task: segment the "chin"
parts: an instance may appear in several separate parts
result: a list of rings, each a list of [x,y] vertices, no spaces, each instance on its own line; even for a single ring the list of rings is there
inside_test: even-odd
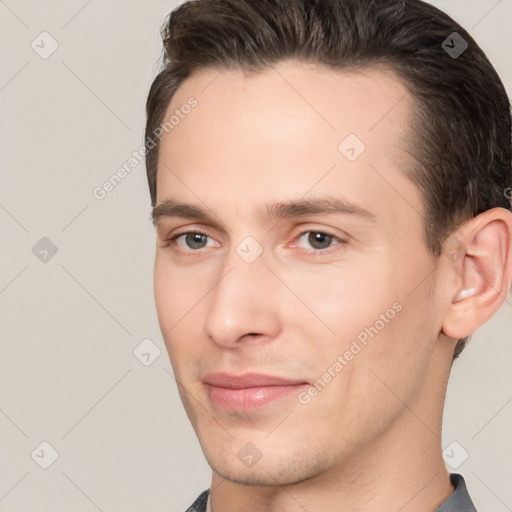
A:
[[[246,467],[233,451],[231,456],[227,450],[221,453],[209,454],[205,453],[206,460],[213,471],[224,479],[241,485],[258,486],[276,486],[291,485],[311,479],[325,471],[325,468],[315,462],[319,459],[313,455],[301,459],[291,453],[287,456],[281,453],[274,452],[273,457],[263,457],[251,467]]]

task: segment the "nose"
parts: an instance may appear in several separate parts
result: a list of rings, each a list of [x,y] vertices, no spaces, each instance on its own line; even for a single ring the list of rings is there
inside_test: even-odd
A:
[[[278,335],[281,328],[279,301],[279,282],[271,271],[266,266],[263,255],[250,264],[245,261],[235,252],[224,267],[222,276],[217,284],[208,296],[209,300],[203,327],[205,334],[213,340],[216,344],[225,348],[235,348],[243,344],[255,344],[264,343],[274,338]]]

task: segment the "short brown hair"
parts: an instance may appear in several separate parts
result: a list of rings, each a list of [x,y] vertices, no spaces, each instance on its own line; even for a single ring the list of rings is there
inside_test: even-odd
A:
[[[436,256],[441,254],[444,243],[451,233],[466,220],[494,207],[512,208],[504,192],[512,186],[511,127],[510,101],[500,78],[483,51],[465,29],[436,7],[419,0],[190,0],[171,12],[162,29],[164,48],[163,67],[151,86],[146,105],[146,166],[152,205],[156,205],[156,184],[159,143],[151,138],[161,124],[174,94],[185,79],[200,68],[235,69],[257,72],[289,58],[321,64],[333,69],[352,69],[383,66],[394,71],[411,93],[415,101],[410,130],[413,135],[410,142],[416,165],[405,173],[421,190],[425,205],[424,235],[427,246]],[[470,337],[458,341],[453,358],[457,358]],[[455,40],[464,50],[459,56],[447,50],[455,45]]]

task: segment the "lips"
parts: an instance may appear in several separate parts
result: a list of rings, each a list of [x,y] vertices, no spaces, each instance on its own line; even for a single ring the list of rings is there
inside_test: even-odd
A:
[[[273,386],[283,386],[303,384],[307,384],[307,382],[303,380],[296,380],[283,378],[269,375],[253,373],[249,373],[239,376],[232,375],[225,373],[212,373],[214,374],[209,374],[202,380],[207,384],[220,387],[236,389]]]
[[[258,410],[274,402],[285,399],[297,394],[305,387],[309,386],[309,383],[303,380],[282,378],[282,377],[253,373],[248,373],[238,376],[225,373],[213,373],[205,376],[203,380],[209,398],[214,405],[225,410],[243,412],[250,412]]]

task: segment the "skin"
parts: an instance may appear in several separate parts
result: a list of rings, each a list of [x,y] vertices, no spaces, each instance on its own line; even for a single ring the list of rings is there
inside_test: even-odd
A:
[[[184,406],[213,472],[211,490],[212,511],[256,510],[261,511],[434,511],[453,491],[441,454],[442,412],[452,355],[457,339],[473,332],[499,309],[511,283],[511,213],[498,207],[464,223],[455,234],[464,250],[461,259],[433,255],[425,245],[423,234],[423,203],[419,190],[403,173],[413,163],[405,145],[412,98],[394,74],[376,68],[350,73],[288,60],[258,74],[204,69],[191,75],[176,92],[168,110],[169,115],[192,96],[198,100],[197,108],[162,138],[157,178],[157,206],[170,199],[205,209],[212,219],[156,216],[157,244],[154,275],[155,299],[159,321]],[[229,412],[213,405],[201,380],[209,372],[258,372],[315,383],[350,348],[352,341],[398,302],[402,309],[305,405],[295,395],[272,403],[255,412]],[[348,201],[371,212],[373,218],[344,213],[311,214],[268,220],[261,213],[266,204],[303,199],[315,200],[327,196]],[[357,134],[367,149],[352,163],[337,148],[348,134]],[[264,251],[250,264],[236,252],[240,243],[250,235]],[[236,455],[249,442],[251,453],[262,457],[250,468]],[[198,246],[184,236],[167,243],[168,238],[199,230],[207,235]],[[322,247],[310,232],[332,235]]]

